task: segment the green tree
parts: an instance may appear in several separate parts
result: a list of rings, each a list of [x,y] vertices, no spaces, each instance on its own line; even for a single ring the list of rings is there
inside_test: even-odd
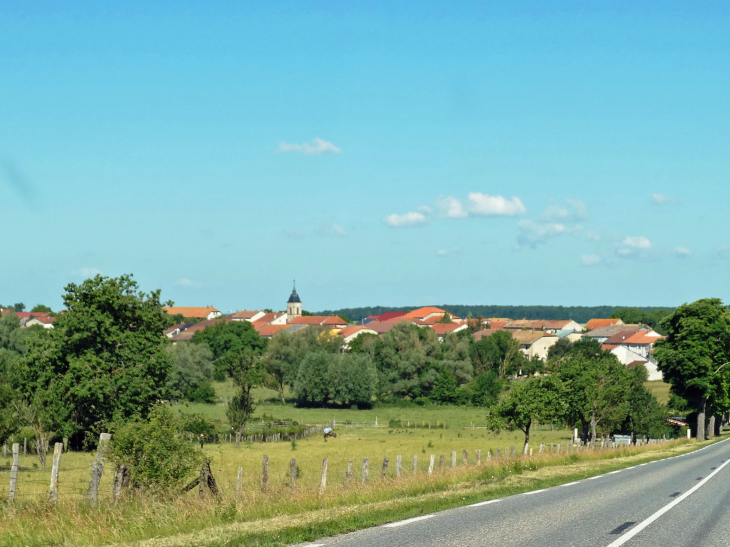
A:
[[[179,489],[199,471],[199,467],[204,461],[204,454],[185,438],[183,422],[166,406],[158,405],[149,412],[148,420],[137,417],[131,421],[114,424],[114,433],[107,457],[116,464],[126,466],[130,474],[130,485],[147,493],[165,494]]]
[[[21,303],[15,303],[11,308],[17,312],[22,312],[24,311],[26,307],[24,303],[20,302]]]
[[[713,406],[713,399],[725,403],[724,385],[730,369],[726,364],[730,361],[730,314],[720,299],[701,299],[693,303],[682,305],[662,323],[667,333],[667,338],[656,341],[654,354],[666,382],[670,383],[672,392],[687,400],[696,409],[697,415],[696,433],[698,440],[704,440],[706,433],[705,414],[708,409],[708,403]]]
[[[216,360],[229,352],[237,353],[244,350],[249,350],[260,355],[266,348],[267,340],[260,337],[251,323],[247,321],[222,321],[213,325],[207,326],[203,330],[195,332],[191,340],[194,343],[203,343],[207,344]]]
[[[32,308],[30,312],[44,312],[51,313],[52,309],[49,307],[42,304],[38,304]]]
[[[169,341],[162,333],[165,323],[165,313],[157,291],[147,294],[140,292],[135,281],[128,274],[113,279],[98,275],[79,284],[67,285],[63,300],[68,311],[58,317],[54,328],[45,336],[32,339],[29,350],[18,360],[11,375],[15,388],[23,399],[44,409],[55,421],[54,426],[77,447],[87,434],[93,443],[104,425],[110,422],[127,420],[134,416],[145,417],[155,402],[166,398],[170,359],[166,347]]]
[[[209,382],[212,376],[213,364],[213,358],[212,353],[206,344],[184,343],[179,343],[167,347],[170,354],[171,368],[167,384],[172,397],[182,399],[195,400],[193,393],[206,383],[209,389],[213,389]],[[213,398],[216,396],[213,391]]]
[[[429,395],[429,398],[433,401],[439,403],[456,403],[459,399],[459,393],[458,384],[453,374],[449,371],[444,370],[437,378]]]
[[[377,370],[371,357],[367,355],[347,353],[349,354],[332,356],[328,371],[329,395],[330,399],[348,405],[354,404],[361,408],[370,406],[377,392],[378,378]]]
[[[263,384],[265,373],[262,360],[258,354],[248,348],[237,352],[228,352],[220,360],[225,371],[233,380],[239,390],[229,403],[226,414],[229,422],[236,432],[236,445],[238,446],[246,424],[255,410],[255,405],[252,393],[253,388]]]
[[[320,405],[324,404],[329,400],[330,392],[329,371],[335,359],[334,354],[329,353],[322,351],[316,351],[306,355],[300,365],[296,381],[295,388],[299,401],[304,404],[311,405]]]
[[[530,438],[531,428],[535,423],[547,423],[563,414],[565,405],[562,396],[562,386],[554,377],[548,377],[531,379],[512,382],[512,387],[508,395],[495,406],[491,408],[488,417],[489,428],[496,432],[505,429],[509,431],[518,430],[522,431],[525,436],[523,448],[523,454],[527,453]]]
[[[644,385],[648,377],[648,373],[644,365],[638,365],[627,371],[627,378],[625,396],[627,404],[627,413],[624,430],[631,433],[635,443],[637,435],[647,436],[657,438],[666,433],[668,429],[667,424],[668,412],[667,408],[660,405],[654,395]]]
[[[364,332],[358,335],[349,343],[349,352],[355,354],[370,353],[371,355],[374,349],[374,345],[380,337],[376,334]]]
[[[548,361],[559,364],[561,359],[567,356],[570,352],[574,344],[566,337],[561,339],[555,344],[549,348],[548,353]]]
[[[478,373],[487,371],[494,367],[497,371],[499,378],[503,379],[507,374],[518,371],[525,359],[520,349],[519,344],[507,330],[494,332],[491,336],[486,336],[471,346],[470,351],[474,370]]]
[[[491,370],[488,372],[479,374],[475,379],[473,388],[472,403],[477,406],[490,407],[497,403],[501,389],[501,383],[495,371]]]

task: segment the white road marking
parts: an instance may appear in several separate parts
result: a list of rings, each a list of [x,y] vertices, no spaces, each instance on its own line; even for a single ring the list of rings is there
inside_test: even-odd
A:
[[[435,516],[433,513],[429,515],[425,515],[388,524],[383,526],[390,528],[397,527],[424,520],[431,518]]]
[[[590,477],[586,480],[594,480],[602,477],[604,475],[598,475],[596,476]]]
[[[617,470],[615,471],[607,473],[610,475],[611,474],[615,474],[620,472],[623,470]]]
[[[730,460],[728,460],[709,475],[703,480],[686,492],[671,502],[637,525],[624,535],[608,545],[607,547],[619,547],[628,541],[671,509],[680,503],[704,485],[714,476],[727,465],[730,464]]]
[[[469,505],[468,507],[477,507],[484,506],[490,504],[496,503],[502,501],[501,499],[493,499],[495,500],[490,500]]]
[[[533,491],[523,493],[522,495],[530,495],[542,492],[543,492],[547,489],[541,489]]]
[[[579,484],[580,481],[574,481],[576,482],[572,482],[561,485],[562,486],[569,486],[577,484]]]

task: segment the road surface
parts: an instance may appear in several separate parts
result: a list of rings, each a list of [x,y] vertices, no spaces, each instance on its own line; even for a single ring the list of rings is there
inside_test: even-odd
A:
[[[646,464],[556,487],[485,502],[393,523],[300,545],[332,547],[465,547],[488,546],[511,547],[620,547],[730,547],[730,442],[724,441],[688,454]]]

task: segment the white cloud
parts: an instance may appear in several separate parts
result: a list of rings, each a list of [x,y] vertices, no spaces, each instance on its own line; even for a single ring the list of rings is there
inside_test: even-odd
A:
[[[468,193],[469,206],[468,207],[470,214],[485,216],[513,216],[525,213],[527,210],[519,198],[513,197],[510,201],[499,195],[492,196],[476,192]]]
[[[566,200],[566,206],[561,206],[552,204],[547,207],[543,213],[542,220],[548,222],[573,222],[587,220],[589,215],[586,207],[582,200],[576,199]]]
[[[647,250],[651,248],[652,246],[651,242],[644,236],[627,236],[623,241],[623,245],[630,247],[634,249]]]
[[[460,247],[456,246],[449,249],[442,249],[438,251],[437,252],[437,256],[444,257],[456,256],[456,255],[460,254],[461,250]]]
[[[518,228],[517,241],[520,246],[536,247],[538,245],[547,243],[557,236],[564,234],[569,232],[564,225],[556,223],[543,223],[539,224],[529,220],[523,220],[518,223]]]
[[[312,143],[294,144],[292,143],[280,142],[278,152],[289,152],[302,153],[308,155],[319,155],[329,153],[333,153],[337,154],[341,153],[341,149],[336,146],[332,143],[318,137],[313,139]]]
[[[602,260],[600,256],[591,254],[585,254],[581,256],[581,261],[584,266],[594,266],[600,264]]]
[[[691,254],[689,249],[685,247],[675,247],[675,254],[680,257],[687,257]]]
[[[344,227],[338,224],[333,224],[331,228],[332,229],[332,233],[338,236],[343,237],[347,235],[347,233]]]
[[[179,286],[188,287],[197,287],[201,284],[197,282],[187,278],[180,278],[175,284]]]
[[[436,202],[437,207],[439,211],[440,216],[447,218],[462,218],[467,217],[469,213],[464,207],[460,200],[451,196],[447,196],[445,197],[439,197]]]
[[[402,214],[393,214],[386,216],[383,220],[386,224],[392,227],[399,227],[416,226],[426,224],[427,220],[425,214],[415,211]]]
[[[428,206],[426,205],[422,205],[418,207],[417,206],[417,211],[421,212],[425,214],[429,214],[432,213],[432,209]]]
[[[102,272],[99,269],[95,268],[80,268],[79,273],[82,277],[87,278],[91,278],[96,276],[97,275],[101,275]]]
[[[653,204],[661,206],[670,203],[671,199],[667,196],[660,193],[653,193],[651,196],[651,201]]]

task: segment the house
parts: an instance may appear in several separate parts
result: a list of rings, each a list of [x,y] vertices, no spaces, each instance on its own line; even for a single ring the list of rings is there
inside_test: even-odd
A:
[[[636,334],[640,330],[634,327],[630,327],[632,328],[624,329],[611,336],[602,342],[602,350],[610,351],[620,345],[624,344],[626,340]]]
[[[619,326],[624,325],[624,322],[620,319],[592,319],[587,322],[584,328],[589,331],[596,329],[600,327]]]
[[[278,325],[287,324],[287,314],[280,312],[269,312],[251,322],[255,329],[263,325],[270,324]]]
[[[530,359],[538,358],[546,362],[548,356],[549,348],[556,344],[559,339],[556,335],[540,331],[529,331],[522,330],[518,331],[510,331],[513,337],[517,340],[524,355]]]
[[[503,329],[499,329],[487,328],[489,329],[484,329],[477,332],[472,335],[473,338],[475,342],[479,342],[482,338],[490,336],[499,330],[505,330]]]
[[[407,312],[401,311],[396,311],[394,312],[385,312],[379,315],[368,316],[364,322],[366,324],[373,321],[388,321],[407,314]]]
[[[271,323],[261,325],[256,329],[259,335],[263,338],[273,338],[273,336],[279,333],[290,329],[290,325],[286,324],[269,324]]]
[[[567,338],[572,344],[582,339],[583,335],[582,333],[567,329],[563,329],[556,332],[555,331],[555,335],[560,339]]]
[[[263,317],[267,313],[263,311],[252,311],[242,310],[228,316],[232,321],[244,321],[253,322]]]
[[[225,316],[219,316],[209,320],[204,320],[197,323],[188,324],[184,329],[180,328],[178,333],[171,336],[170,337],[173,343],[190,341],[193,336],[196,332],[204,330],[207,326],[211,326],[219,323],[229,321]]]
[[[56,318],[48,316],[31,316],[31,317],[22,319],[20,326],[23,328],[28,328],[34,326],[40,326],[46,329],[52,329]]]
[[[337,335],[343,338],[343,348],[349,348],[350,342],[362,334],[368,334],[379,335],[380,333],[373,329],[371,329],[367,326],[355,325],[351,325],[340,329]]]
[[[329,328],[344,328],[348,326],[347,322],[338,316],[301,316],[293,318],[288,323],[294,325],[300,325],[319,326]]]
[[[611,350],[611,353],[616,356],[618,360],[628,368],[632,368],[638,364],[644,365],[648,372],[648,380],[651,381],[663,380],[663,373],[658,369],[658,365],[651,355],[645,357],[624,345],[620,345]]]
[[[365,325],[366,328],[373,331],[379,335],[381,335],[389,331],[398,324],[398,321],[394,321],[373,321]]]
[[[179,315],[185,318],[190,318],[206,320],[210,320],[222,315],[220,311],[210,305],[206,307],[165,307],[164,309],[170,316]]]
[[[460,318],[451,314],[447,311],[433,306],[426,306],[412,311],[405,314],[403,317],[410,319],[415,319],[419,320],[424,324],[433,324],[444,318],[445,314],[449,313],[452,322],[463,322],[463,319]]]
[[[554,334],[561,330],[569,330],[575,332],[581,332],[583,329],[580,324],[572,320],[517,320],[503,326],[504,328],[510,330],[519,330],[523,329],[528,330],[542,330]]]
[[[622,344],[636,353],[648,359],[655,342],[664,337],[653,331],[640,330],[626,340]]]
[[[602,326],[584,333],[583,338],[595,340],[602,344],[611,337],[625,330],[633,329],[635,333],[641,327],[638,325],[612,325],[610,326]]]
[[[466,330],[469,326],[465,323],[438,323],[430,326],[436,333],[438,338],[442,341],[445,336],[450,333],[456,333],[463,330]]]

